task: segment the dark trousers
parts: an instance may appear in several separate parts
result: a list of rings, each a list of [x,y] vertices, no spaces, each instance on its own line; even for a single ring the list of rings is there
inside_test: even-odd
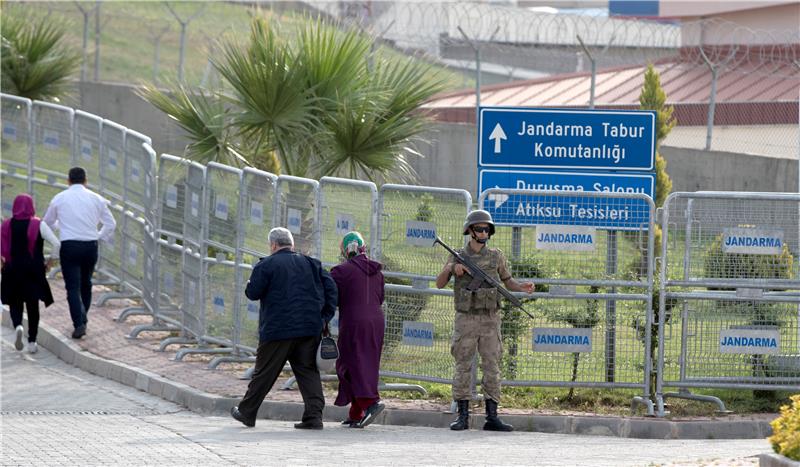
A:
[[[238,406],[241,414],[248,420],[254,420],[262,402],[275,383],[285,364],[288,360],[290,364],[305,405],[302,421],[321,421],[325,401],[319,372],[316,365],[316,353],[320,340],[320,336],[311,336],[284,340],[261,342],[257,349],[255,369],[246,393]]]
[[[67,294],[67,299],[74,328],[87,324],[87,316],[91,303],[91,292],[92,284],[91,280],[98,257],[98,241],[86,241],[66,240],[61,243],[60,254],[61,268]]]
[[[20,300],[9,303],[9,307],[13,325],[14,328],[21,325],[23,320],[23,307],[27,308],[28,318],[28,342],[36,342],[38,333],[39,313],[39,299],[36,298],[28,300],[24,301]]]

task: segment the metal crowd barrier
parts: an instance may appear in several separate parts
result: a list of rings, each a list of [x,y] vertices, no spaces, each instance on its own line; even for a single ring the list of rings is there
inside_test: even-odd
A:
[[[726,411],[723,401],[716,397],[691,393],[690,388],[714,388],[797,391],[800,387],[800,280],[797,261],[800,208],[800,195],[773,193],[700,192],[670,194],[664,208],[659,310],[668,310],[659,314],[659,332],[657,397],[658,415],[666,414],[665,398],[685,398],[715,403],[721,413]],[[677,387],[679,392],[665,392],[664,387]]]
[[[408,233],[432,228],[452,247],[463,246],[462,224],[474,201],[465,190],[386,184],[378,189],[373,183],[324,176],[320,181],[210,163],[206,166],[151,149],[149,137],[86,112],[0,94],[3,157],[0,163],[2,214],[9,217],[13,196],[25,190],[35,195],[39,212],[64,187],[67,168],[79,164],[89,169],[89,186],[108,199],[119,226],[110,242],[101,242],[98,270],[102,283],[116,287],[97,301],[129,297],[138,303],[120,312],[119,321],[137,313],[153,320],[132,330],[131,339],[144,331],[170,332],[158,348],[180,343],[175,359],[194,353],[214,355],[209,368],[228,362],[252,362],[258,342],[258,303],[247,300],[242,293],[253,264],[268,253],[267,234],[271,226],[285,226],[294,233],[298,250],[321,259],[328,268],[340,262],[339,241],[345,232],[358,229],[366,239],[372,257],[384,263],[386,336],[380,376],[450,384],[454,365],[449,350],[454,318],[452,288],[437,290],[431,284],[447,259],[446,251],[417,242]],[[665,415],[664,398],[693,397],[723,405],[718,399],[690,394],[689,388],[800,389],[798,315],[800,281],[797,269],[799,195],[735,193],[680,193],[671,195],[664,209],[659,284],[654,281],[654,206],[650,197],[634,194],[541,192],[493,189],[482,194],[477,205],[494,213],[498,228],[491,245],[503,249],[516,279],[533,279],[538,287],[532,296],[519,295],[533,320],[512,309],[503,308],[504,385],[631,388],[642,392],[633,402],[645,405],[649,414]],[[419,386],[394,384],[383,389],[422,390]],[[575,239],[571,246],[553,246],[552,239]],[[617,212],[601,221],[602,210]],[[479,365],[475,362],[474,381],[479,381]],[[649,398],[655,383],[656,401]]]
[[[646,405],[648,414],[654,414],[654,406],[650,400],[651,348],[651,326],[652,280],[653,236],[655,213],[654,204],[648,196],[639,194],[588,192],[555,192],[503,189],[490,189],[481,194],[479,206],[492,212],[498,227],[492,244],[510,247],[506,252],[514,277],[531,278],[537,285],[537,292],[524,300],[534,319],[507,308],[503,331],[506,357],[503,370],[504,384],[515,386],[542,386],[632,388],[642,390],[633,402]]]

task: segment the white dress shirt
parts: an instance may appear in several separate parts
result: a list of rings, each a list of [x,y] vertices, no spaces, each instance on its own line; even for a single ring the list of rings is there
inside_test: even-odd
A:
[[[67,189],[57,194],[52,200],[42,220],[51,227],[58,229],[61,243],[68,240],[91,241],[102,240],[106,241],[112,236],[116,226],[116,222],[108,206],[108,201],[99,195],[89,190],[83,184],[73,184]],[[98,233],[97,224],[103,224],[101,229]]]
[[[50,256],[51,259],[59,259],[60,242],[48,225],[48,224],[44,222],[40,222],[40,234],[44,240],[51,244],[52,248]]]

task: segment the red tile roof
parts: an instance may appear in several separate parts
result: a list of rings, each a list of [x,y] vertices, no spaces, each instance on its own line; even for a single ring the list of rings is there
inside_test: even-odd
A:
[[[800,67],[785,62],[769,67],[755,61],[740,60],[736,65],[720,70],[718,77],[715,116],[715,124],[773,124],[798,123],[798,100],[800,96]],[[485,106],[552,107],[564,108],[588,107],[591,73],[580,72],[482,87],[481,104]],[[653,64],[660,75],[662,85],[667,95],[667,103],[674,106],[679,125],[705,125],[712,74],[708,67],[676,58]],[[629,66],[598,71],[596,79],[595,106],[599,108],[637,108],[646,66]],[[439,96],[424,106],[439,122],[475,123],[475,90],[464,90]]]

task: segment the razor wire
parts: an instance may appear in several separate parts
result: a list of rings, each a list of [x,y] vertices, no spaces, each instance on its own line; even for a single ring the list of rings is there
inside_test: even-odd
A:
[[[800,33],[796,29],[770,30],[744,26],[723,18],[705,18],[681,22],[584,14],[569,11],[545,12],[536,9],[480,2],[439,1],[435,2],[388,1],[384,2],[358,1],[343,2],[309,1],[302,6],[286,5],[266,5],[277,12],[271,17],[281,22],[283,10],[291,11],[295,8],[315,11],[324,18],[360,28],[386,46],[414,55],[424,54],[437,63],[454,69],[475,68],[474,54],[470,44],[479,45],[486,61],[495,65],[498,72],[512,78],[532,78],[545,73],[581,71],[587,68],[577,37],[581,38],[589,49],[598,51],[598,67],[620,66],[650,62],[677,55],[688,63],[705,67],[707,58],[712,63],[733,66],[747,65],[748,73],[783,76],[796,72],[796,64],[800,59]],[[102,7],[85,15],[80,6],[64,2],[37,2],[35,6],[22,3],[9,5],[7,14],[57,17],[69,25],[68,34],[73,41],[82,43],[83,31],[110,28],[140,36],[140,41],[149,45],[152,52],[137,69],[150,70],[138,78],[156,81],[165,76],[164,57],[169,56],[177,71],[181,52],[181,25],[167,7],[153,8],[144,13],[112,3],[104,3]],[[179,13],[182,18],[195,17],[186,27],[189,43],[201,43],[222,36],[224,31],[246,31],[246,23],[252,14],[262,14],[262,6],[225,4],[199,11],[191,6]],[[209,69],[205,60],[195,60],[191,74],[193,79],[208,82]],[[104,56],[95,52],[88,43],[83,43],[84,68],[91,55],[102,61]],[[230,23],[221,23],[216,8],[225,8],[231,15]],[[202,23],[216,17],[216,33],[206,33]],[[126,80],[131,76],[102,77]],[[146,29],[140,27],[143,22],[154,26]],[[532,62],[544,70],[530,69]],[[709,36],[717,37],[716,42],[708,43]]]

